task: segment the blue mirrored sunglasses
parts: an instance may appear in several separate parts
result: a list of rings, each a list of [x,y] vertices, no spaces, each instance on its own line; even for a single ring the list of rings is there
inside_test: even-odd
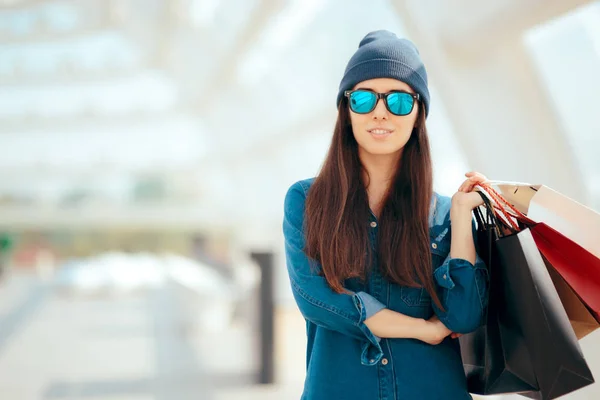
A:
[[[410,114],[414,107],[415,102],[420,99],[420,95],[404,91],[394,91],[386,93],[379,93],[365,89],[349,90],[344,92],[344,95],[349,98],[350,109],[357,114],[366,114],[372,112],[375,108],[379,99],[383,99],[386,107],[389,112],[397,116],[404,116]]]

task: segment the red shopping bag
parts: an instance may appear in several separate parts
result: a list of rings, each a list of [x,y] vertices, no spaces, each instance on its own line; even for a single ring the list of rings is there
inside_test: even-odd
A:
[[[486,185],[497,188],[504,199],[512,205],[511,209],[515,209],[534,221],[548,225],[596,256],[600,258],[600,213],[595,211],[560,193],[544,185],[534,185],[511,182],[489,181]]]
[[[544,258],[576,334],[579,339],[590,333],[599,327],[600,317],[600,258],[546,223],[535,222],[518,210],[501,195],[488,185],[480,185],[483,191],[496,202],[497,209],[509,229],[520,230],[519,226],[511,217],[529,228],[531,232],[538,249]],[[513,211],[509,213],[505,207]],[[558,273],[559,277],[554,272]]]
[[[534,239],[539,250],[552,266],[577,294],[582,301],[590,308],[597,320],[600,320],[600,259],[554,229],[543,223],[537,223],[530,228]]]

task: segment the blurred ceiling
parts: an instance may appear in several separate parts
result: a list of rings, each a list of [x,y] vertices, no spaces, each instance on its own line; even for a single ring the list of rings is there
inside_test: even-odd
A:
[[[251,191],[266,177],[277,180],[276,160],[299,155],[298,148],[314,149],[315,135],[331,129],[336,114],[332,98],[347,55],[365,31],[355,29],[351,22],[383,26],[400,31],[399,23],[386,1],[374,1],[371,20],[360,13],[362,7],[339,1],[299,0],[60,0],[52,1],[4,1],[0,13],[0,175],[0,191],[22,201],[58,203],[78,192],[116,202],[129,198],[139,179],[162,181],[169,198],[175,202],[199,202],[204,207],[226,207],[246,184]],[[315,171],[327,137],[318,141],[321,150],[312,156]],[[317,27],[331,25],[331,34]],[[354,40],[343,39],[350,30]],[[343,15],[337,10],[344,5]]]
[[[316,173],[324,154],[335,118],[334,94],[347,60],[366,31],[386,28],[403,35],[403,22],[420,21],[426,12],[431,34],[442,37],[447,47],[473,53],[501,33],[508,20],[524,28],[590,1],[535,1],[497,0],[491,3],[463,0],[450,2],[374,0],[368,3],[328,0],[5,0],[0,2],[0,193],[4,208],[16,201],[31,209],[36,204],[71,206],[81,203],[120,204],[133,201],[171,207],[183,213],[195,212],[216,226],[241,218],[251,209],[256,221],[279,213],[282,191],[293,178]],[[462,171],[464,164],[450,158],[445,168]],[[433,126],[451,125],[438,119]],[[66,216],[47,220],[55,223]],[[244,209],[235,205],[244,200]]]

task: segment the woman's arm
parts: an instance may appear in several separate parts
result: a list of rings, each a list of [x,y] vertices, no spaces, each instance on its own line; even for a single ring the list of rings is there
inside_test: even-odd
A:
[[[438,292],[445,311],[441,311],[438,307],[434,306],[434,310],[441,320],[451,331],[459,333],[467,333],[473,331],[482,324],[487,304],[488,286],[488,275],[486,266],[476,253],[475,246],[475,238],[476,234],[472,211],[481,199],[477,193],[463,193],[453,197],[450,211],[451,229],[451,237],[450,254],[443,264],[434,273],[434,277],[438,286]]]
[[[436,317],[429,320],[425,320],[420,318],[415,318],[396,312],[386,308],[375,314],[371,317],[365,320],[365,324],[376,336],[387,338],[402,338],[417,339],[433,345],[441,343],[445,337],[452,332]]]
[[[451,235],[451,240],[450,257],[464,259],[474,265],[477,259],[473,234],[472,225],[473,218],[472,213],[472,209],[467,205],[463,205],[454,200],[450,210],[450,217],[452,226]]]
[[[285,199],[283,229],[285,244],[286,263],[293,294],[299,309],[306,320],[325,328],[336,331],[364,342],[365,348],[363,354],[371,355],[362,359],[363,364],[371,365],[377,362],[384,355],[379,342],[381,338],[422,338],[435,341],[441,330],[438,325],[404,315],[390,310],[367,293],[337,293],[332,290],[324,277],[314,273],[314,262],[304,253],[305,239],[303,231],[304,208],[306,192],[300,181],[289,189]]]

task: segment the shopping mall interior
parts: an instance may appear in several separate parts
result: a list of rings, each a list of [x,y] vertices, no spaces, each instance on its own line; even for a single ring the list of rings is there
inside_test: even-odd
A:
[[[366,33],[385,28],[416,43],[427,68],[432,99],[427,123],[434,168],[434,190],[451,197],[471,169],[494,180],[546,185],[592,209],[600,210],[600,2],[581,0],[387,0],[355,1],[333,0],[0,0],[0,399],[5,400],[287,400],[301,397],[306,367],[306,325],[292,294],[286,268],[282,228],[284,196],[292,183],[317,175],[329,148],[337,114],[334,102],[345,66]],[[596,331],[579,341],[591,370],[600,377],[600,333]],[[596,383],[563,397],[575,400],[600,399],[600,387]],[[501,395],[492,399],[518,399],[519,395]]]

